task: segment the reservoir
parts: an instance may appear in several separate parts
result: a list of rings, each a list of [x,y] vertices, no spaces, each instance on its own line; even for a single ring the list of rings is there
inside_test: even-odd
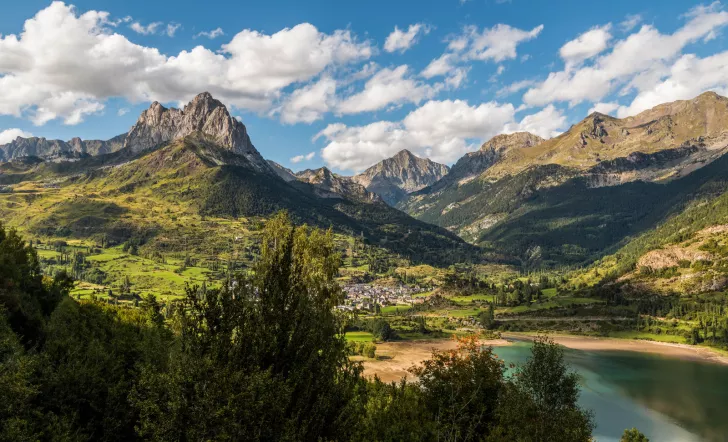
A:
[[[565,356],[572,369],[580,375],[582,385],[580,404],[594,412],[597,426],[593,434],[597,441],[618,441],[626,428],[636,427],[653,441],[728,441],[728,365],[692,360],[687,360],[640,352],[602,350],[590,351],[565,348]],[[494,352],[507,362],[522,363],[530,356],[530,345],[525,342],[516,342],[508,346],[494,347]]]

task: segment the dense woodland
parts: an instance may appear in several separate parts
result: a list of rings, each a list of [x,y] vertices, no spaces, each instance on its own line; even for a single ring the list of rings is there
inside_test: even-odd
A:
[[[169,320],[165,320],[156,299],[148,297],[135,309],[88,301],[78,302],[67,295],[73,280],[63,271],[52,278],[42,275],[35,251],[13,230],[0,229],[0,384],[0,439],[5,440],[515,440],[589,441],[593,425],[590,413],[578,407],[578,377],[565,365],[561,349],[546,339],[536,341],[530,361],[512,371],[473,338],[461,339],[458,350],[432,354],[432,359],[411,372],[416,381],[393,384],[362,378],[360,364],[349,359],[351,349],[342,335],[349,319],[333,310],[343,294],[334,279],[340,264],[331,233],[292,225],[284,214],[270,219],[263,233],[261,254],[252,272],[231,277],[219,290],[191,287]]]

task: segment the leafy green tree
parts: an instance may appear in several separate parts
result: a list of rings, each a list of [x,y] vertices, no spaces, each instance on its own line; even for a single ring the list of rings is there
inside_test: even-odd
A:
[[[332,233],[302,227],[294,228],[286,214],[279,214],[267,222],[264,232],[260,258],[251,277],[238,276],[218,290],[209,290],[203,298],[199,290],[189,289],[184,307],[178,311],[179,341],[170,354],[168,371],[160,373],[147,369],[132,396],[140,411],[139,434],[146,438],[168,440],[290,440],[347,439],[359,418],[361,403],[357,392],[363,388],[359,365],[349,361],[342,318],[334,309],[344,298],[335,280],[339,265],[339,257],[335,250]]]
[[[649,439],[635,428],[630,429],[626,429],[621,437],[620,442],[649,442]]]
[[[387,384],[376,378],[367,384],[365,408],[352,439],[356,442],[380,441],[385,442],[416,442],[434,440],[435,430],[434,420],[424,403],[424,397],[421,390],[416,384],[408,383],[404,380],[397,383]]]
[[[503,379],[505,367],[502,361],[495,357],[491,347],[482,348],[475,336],[458,339],[458,349],[454,351],[435,351],[431,359],[423,362],[421,366],[414,367],[409,371],[418,377],[423,396],[423,400],[427,411],[434,419],[436,440],[461,441],[478,440],[489,433],[491,425],[495,419],[500,393],[504,386]]]

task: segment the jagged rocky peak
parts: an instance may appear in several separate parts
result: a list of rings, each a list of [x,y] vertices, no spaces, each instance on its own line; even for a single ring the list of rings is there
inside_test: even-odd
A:
[[[501,153],[516,148],[532,147],[546,140],[534,134],[527,132],[517,132],[509,134],[503,134],[497,135],[482,145],[480,149],[482,151],[491,151]]]
[[[353,177],[353,181],[366,187],[369,191],[377,193],[389,204],[394,205],[408,194],[428,186],[443,178],[449,171],[449,166],[437,163],[426,158],[421,158],[405,149],[367,169],[362,173]]]
[[[166,142],[181,138],[194,132],[200,132],[211,138],[219,145],[230,149],[235,153],[245,156],[256,169],[266,172],[275,173],[272,168],[262,157],[252,144],[243,123],[232,117],[225,106],[208,92],[203,92],[195,97],[181,110],[174,108],[166,108],[156,101],[146,110],[140,116],[137,122],[128,133],[124,146],[134,151],[140,151],[152,148]]]

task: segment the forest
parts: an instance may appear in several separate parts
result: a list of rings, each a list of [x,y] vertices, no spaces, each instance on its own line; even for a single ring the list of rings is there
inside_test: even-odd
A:
[[[63,271],[51,277],[42,275],[35,250],[13,229],[0,230],[0,440],[40,440],[491,440],[588,441],[593,427],[593,415],[578,406],[579,378],[565,363],[562,349],[546,338],[537,339],[529,362],[517,367],[506,367],[489,348],[479,346],[476,336],[460,338],[456,351],[433,352],[431,359],[413,369],[409,380],[391,384],[363,377],[361,365],[351,359],[344,333],[349,318],[333,309],[343,295],[335,279],[340,263],[331,232],[293,225],[284,213],[269,219],[263,231],[260,257],[251,271],[232,276],[218,289],[189,286],[185,297],[166,320],[155,297],[147,295],[137,308],[73,299],[67,295],[74,281]]]

